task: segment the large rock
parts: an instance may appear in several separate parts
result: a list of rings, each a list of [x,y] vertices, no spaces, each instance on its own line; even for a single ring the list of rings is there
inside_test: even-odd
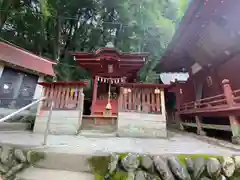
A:
[[[220,175],[220,176],[219,180],[227,180],[227,179],[224,175]]]
[[[118,180],[123,179],[121,180],[126,180],[128,177],[128,173],[124,171],[118,171],[120,172],[117,171],[114,175],[113,173],[112,179],[115,180],[115,179]],[[102,178],[99,178],[99,180],[101,179],[102,180]],[[109,179],[111,179],[110,177]]]
[[[204,177],[200,178],[200,180],[211,180],[211,179],[207,177]]]
[[[127,180],[135,180],[135,173],[133,171],[129,171],[128,173]]]
[[[5,180],[12,180],[17,178],[16,176],[19,172],[20,171],[25,168],[33,164],[29,161],[30,162],[27,162],[27,158],[25,155],[24,151],[20,150],[21,149],[16,149],[9,146],[3,146],[1,147],[0,148],[0,176]],[[36,162],[44,157],[41,152],[40,154],[37,152],[32,152],[29,154],[29,158],[35,162]]]
[[[174,156],[170,156],[169,158],[168,156],[168,160],[169,166],[175,176],[180,180],[191,180],[191,177],[186,169],[180,162],[178,158]]]
[[[122,162],[123,167],[128,173],[127,180],[134,180],[135,176],[135,173],[134,173],[137,168],[139,167],[140,163],[139,159],[138,158],[139,156],[135,154],[130,153],[124,158],[123,158],[121,162]]]
[[[16,174],[17,173],[24,168],[24,164],[20,164],[13,166],[7,173],[7,174],[3,177],[7,179],[11,177],[11,176],[15,176]]]
[[[5,173],[7,172],[7,168],[2,164],[0,162],[0,174]]]
[[[8,164],[9,162],[10,161],[11,161],[13,149],[7,146],[4,146],[0,149],[2,149],[1,156],[0,158],[2,163],[4,164]]]
[[[193,178],[194,180],[198,180],[200,179],[202,175],[205,170],[205,168],[206,162],[204,158],[198,158],[194,160],[194,167]]]
[[[234,173],[235,171],[235,163],[233,159],[234,158],[228,157],[222,157],[222,170],[225,176],[229,178],[230,176],[231,178]]]
[[[153,160],[150,156],[146,155],[144,155],[142,156],[141,165],[142,167],[149,172],[153,172],[154,171],[154,167]]]
[[[138,170],[135,174],[135,179],[133,180],[161,180],[161,178],[156,175],[148,173],[144,171],[140,170]]]
[[[235,166],[236,170],[240,170],[240,156],[234,156]]]
[[[140,170],[136,172],[135,175],[135,180],[147,180],[147,177],[146,172]]]
[[[14,152],[15,158],[21,162],[23,163],[27,161],[27,159],[24,153],[21,149],[15,149]]]
[[[117,168],[119,157],[120,156],[116,154],[112,154],[110,157],[110,160],[108,168],[109,173],[112,174]]]
[[[126,157],[121,160],[123,161],[121,161],[123,166],[126,171],[131,172],[135,171],[139,166],[140,164],[140,162],[138,158],[138,155],[129,153]]]
[[[167,162],[163,158],[159,156],[155,156],[153,159],[154,164],[156,168],[162,179],[163,180],[175,180],[175,179],[167,164]]]
[[[211,176],[209,177],[215,178],[219,176],[221,172],[221,165],[218,159],[214,158],[209,158],[206,165],[208,174]]]
[[[188,172],[192,175],[194,171],[194,163],[192,159],[190,158],[185,158],[185,161]]]

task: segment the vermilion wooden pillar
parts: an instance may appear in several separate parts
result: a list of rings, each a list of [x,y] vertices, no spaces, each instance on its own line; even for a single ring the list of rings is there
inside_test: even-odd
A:
[[[240,122],[237,116],[231,115],[229,117],[230,123],[232,134],[232,142],[235,144],[240,144]],[[232,89],[230,85],[230,84],[229,80],[225,79],[222,81],[224,94],[228,105],[230,108],[233,107],[234,103],[234,97]]]
[[[93,91],[92,100],[91,114],[93,114],[95,104],[97,99],[97,95],[98,81],[98,76],[95,76],[94,79]]]
[[[180,106],[182,102],[181,101],[182,91],[181,93],[182,90],[180,86],[178,81],[177,80],[176,78],[175,81],[175,91],[174,89],[176,100],[176,109],[179,113],[180,109]]]

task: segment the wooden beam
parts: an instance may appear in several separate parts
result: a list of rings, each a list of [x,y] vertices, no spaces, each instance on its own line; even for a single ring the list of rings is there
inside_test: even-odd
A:
[[[212,129],[226,131],[230,131],[231,133],[231,129],[230,125],[223,125],[209,124],[202,124],[202,128],[208,129]],[[196,127],[197,129],[197,124],[195,123],[190,123],[182,122],[182,125],[189,127]]]

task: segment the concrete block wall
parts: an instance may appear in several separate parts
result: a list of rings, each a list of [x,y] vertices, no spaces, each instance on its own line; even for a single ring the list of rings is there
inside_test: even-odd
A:
[[[118,117],[118,128],[117,132],[118,136],[123,137],[147,137],[158,138],[162,137],[163,138],[167,137],[166,120],[166,118],[165,114],[149,114],[145,113],[129,112],[119,112]]]
[[[70,135],[77,134],[79,128],[81,124],[80,117],[80,110],[54,110],[53,109],[51,118],[50,123],[49,133],[52,134],[63,134]],[[34,130],[35,133],[44,133],[46,128],[49,114],[49,111],[47,110],[43,110],[38,113],[38,114],[35,121]]]

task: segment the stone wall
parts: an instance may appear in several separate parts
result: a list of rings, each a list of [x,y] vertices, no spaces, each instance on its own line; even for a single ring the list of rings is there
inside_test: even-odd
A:
[[[15,180],[16,178],[17,173],[33,165],[37,162],[42,159],[44,159],[44,154],[30,150],[24,150],[7,146],[1,146],[0,149],[0,179],[7,180]]]
[[[89,160],[92,166],[95,176],[95,180],[105,180],[109,179],[114,180],[178,180],[225,180],[229,179],[234,180],[240,180],[240,156],[230,157],[211,156],[203,155],[176,155],[161,156],[139,155],[129,153],[127,154],[113,154],[108,157],[94,157]]]
[[[52,134],[68,134],[70,135],[77,134],[79,128],[81,124],[80,117],[80,111],[78,110],[53,110],[50,122],[49,133]],[[35,121],[34,130],[35,133],[44,133],[46,128],[49,114],[49,111],[45,110],[43,110],[38,113],[38,114]]]
[[[126,112],[119,112],[118,117],[118,128],[117,132],[118,136],[123,137],[167,137],[166,122],[166,116],[161,114],[148,114],[144,113]]]

